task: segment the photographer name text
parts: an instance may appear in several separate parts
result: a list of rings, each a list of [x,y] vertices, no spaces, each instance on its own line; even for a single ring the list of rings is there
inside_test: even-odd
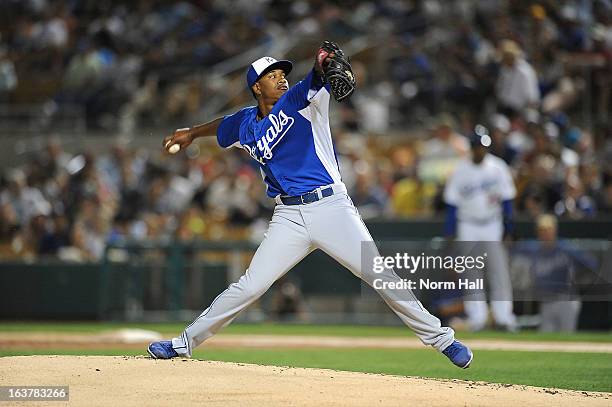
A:
[[[383,290],[387,289],[391,290],[406,289],[413,290],[417,289],[422,290],[480,290],[484,289],[484,282],[482,278],[471,279],[460,279],[457,281],[438,281],[422,278],[413,280],[409,279],[404,279],[392,281],[385,281],[382,279],[375,279],[373,282],[373,288],[379,290]]]

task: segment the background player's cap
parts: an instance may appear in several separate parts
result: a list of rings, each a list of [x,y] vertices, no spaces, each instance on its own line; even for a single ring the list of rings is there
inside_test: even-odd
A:
[[[266,56],[259,59],[253,62],[250,66],[247,72],[247,85],[249,89],[267,72],[274,69],[282,69],[287,75],[291,72],[293,65],[291,61],[285,60],[277,60],[271,57]]]
[[[470,137],[470,143],[472,147],[481,146],[488,147],[492,145],[492,140],[489,134],[489,130],[484,126],[479,124],[475,126],[475,127]]]

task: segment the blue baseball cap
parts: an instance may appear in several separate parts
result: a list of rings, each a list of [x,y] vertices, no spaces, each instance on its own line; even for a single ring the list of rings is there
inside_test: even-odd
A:
[[[277,69],[282,69],[287,75],[291,72],[293,65],[291,61],[285,60],[277,60],[274,58],[267,56],[265,56],[253,62],[248,69],[246,78],[247,80],[247,85],[249,89],[266,73],[272,70]]]

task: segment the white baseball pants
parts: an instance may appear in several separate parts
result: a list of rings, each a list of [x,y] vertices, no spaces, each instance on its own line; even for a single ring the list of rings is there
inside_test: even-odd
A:
[[[310,204],[289,206],[280,204],[276,206],[266,235],[251,261],[246,273],[219,295],[201,315],[187,327],[180,336],[172,340],[173,347],[180,355],[191,356],[193,349],[234,320],[240,312],[257,300],[276,281],[313,250],[320,248],[350,270],[353,274],[371,284],[371,271],[362,270],[362,242],[371,242],[372,238],[348,195],[341,192]],[[411,328],[425,345],[430,345],[441,351],[454,341],[454,331],[448,327],[442,327],[439,319],[428,312],[410,290],[377,290],[388,305],[407,326]],[[392,269],[374,277],[388,281],[401,281]],[[374,248],[367,256],[378,256],[378,251],[373,244],[364,246]]]

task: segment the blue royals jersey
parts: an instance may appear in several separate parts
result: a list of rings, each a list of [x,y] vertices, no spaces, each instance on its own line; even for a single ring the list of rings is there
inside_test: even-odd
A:
[[[342,182],[331,136],[329,121],[329,105],[330,95],[328,85],[324,85],[319,76],[312,70],[304,79],[293,86],[277,101],[272,110],[264,119],[257,121],[258,108],[254,106],[244,108],[234,114],[225,116],[218,128],[217,139],[220,147],[239,147],[245,149],[259,164],[263,178],[267,186],[267,194],[271,197],[282,195],[296,196],[312,191],[319,187]]]

